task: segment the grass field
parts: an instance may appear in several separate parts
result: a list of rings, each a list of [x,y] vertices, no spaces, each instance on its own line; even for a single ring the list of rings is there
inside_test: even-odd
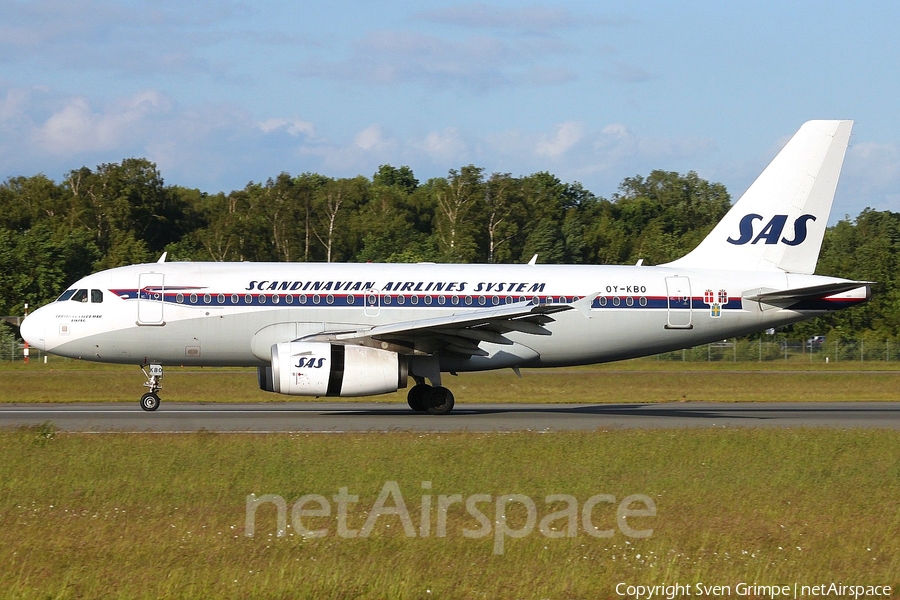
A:
[[[0,598],[620,598],[615,585],[731,585],[729,597],[755,597],[737,592],[739,582],[767,585],[892,585],[892,597],[900,597],[900,432],[868,430],[751,430],[611,431],[551,433],[367,434],[61,434],[50,424],[0,434]],[[586,368],[526,371],[522,380],[510,372],[467,374],[447,379],[459,402],[593,402],[898,400],[900,370],[890,363],[795,364],[751,363],[677,363],[642,360]],[[138,369],[61,360],[47,364],[0,364],[0,402],[137,401],[143,379]],[[257,390],[253,369],[167,369],[163,401],[297,401]],[[394,481],[410,514],[410,533],[399,516],[380,513],[367,537],[339,536],[337,495],[343,487],[359,501],[348,505],[345,526],[358,531],[377,513],[376,498]],[[316,493],[331,503],[329,516],[300,516],[305,528],[327,530],[325,537],[310,537],[293,528],[292,512],[298,497]],[[648,538],[626,537],[617,517],[617,504],[632,494],[653,500],[656,515],[626,517],[628,527],[653,532]],[[285,500],[286,531],[279,537],[276,505],[267,502],[256,508],[254,536],[247,537],[247,497],[275,495]],[[443,509],[445,535],[439,537],[440,495],[488,499],[476,505],[484,522],[459,502]],[[608,494],[588,512],[594,526],[609,530],[611,538],[589,535],[582,510],[599,494]],[[536,517],[530,528],[525,503],[497,504],[506,493],[535,502]],[[405,404],[405,391],[377,398]],[[502,527],[525,532],[521,538],[499,534]],[[551,494],[569,495],[574,503],[546,500]],[[485,537],[469,538],[464,533],[484,530]],[[568,531],[571,523],[573,537],[547,537]]]
[[[819,401],[900,400],[900,363],[876,362],[807,363],[801,362],[671,362],[643,359],[581,368],[523,370],[523,378],[519,379],[509,370],[444,376],[444,384],[452,389],[458,402],[612,403],[629,402],[718,401]],[[142,392],[144,377],[136,366],[105,365],[78,361],[57,361],[46,364],[0,363],[0,402],[136,402]],[[187,368],[166,368],[161,395],[164,401],[221,402],[278,402],[316,399],[290,397],[263,392],[258,389],[255,369]],[[360,400],[405,403],[407,389],[395,393]]]
[[[890,431],[762,430],[633,431],[539,434],[441,434],[255,435],[198,433],[186,435],[105,435],[59,434],[49,426],[0,433],[0,595],[11,598],[181,598],[616,598],[616,584],[782,585],[859,584],[900,586],[900,433]],[[582,506],[593,494],[644,495],[656,501],[656,516],[629,517],[628,525],[653,534],[643,539],[627,537],[616,527],[615,503],[602,503],[592,511],[593,524],[614,531],[609,539],[588,536],[579,520],[575,537],[550,538],[535,530],[521,538],[506,537],[502,555],[495,552],[497,522],[518,530],[527,527],[524,505],[510,505],[506,520],[496,518],[496,498],[517,493],[535,499],[539,520],[562,505],[545,505],[548,494],[570,494]],[[336,503],[330,517],[306,517],[303,526],[329,530],[323,538],[303,537],[290,526],[291,506],[302,494],[319,494],[331,501],[343,486],[360,501],[348,506],[347,527],[360,530],[386,482],[396,481],[412,519],[416,537],[408,537],[398,516],[379,516],[368,538],[337,536]],[[445,538],[435,535],[437,496],[485,494],[493,500],[479,506],[489,518],[490,535],[476,540],[463,536],[463,529],[478,530],[480,523],[458,505],[448,512]],[[274,504],[257,508],[254,537],[246,537],[246,497],[276,493],[288,502],[287,534],[278,538]],[[420,536],[423,494],[431,497],[429,536]],[[553,521],[553,530],[566,530],[567,519]]]

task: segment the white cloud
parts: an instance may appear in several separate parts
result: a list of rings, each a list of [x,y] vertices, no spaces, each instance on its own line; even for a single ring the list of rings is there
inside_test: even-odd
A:
[[[4,90],[0,85],[0,162],[3,166],[2,178],[43,172],[59,180],[70,170],[134,156],[146,157],[158,165],[166,178],[177,184],[218,191],[229,182],[241,186],[254,175],[263,178],[277,174],[279,162],[284,160],[285,139],[297,141],[293,136],[269,135],[245,110],[224,104],[181,106],[157,90],[146,90],[99,104],[84,96],[74,96],[37,88],[12,88]],[[304,128],[302,120],[281,119],[286,130]]]
[[[53,113],[34,133],[35,142],[46,151],[56,154],[68,154],[112,149],[121,145],[126,139],[140,138],[149,116],[168,111],[171,107],[170,101],[157,91],[144,91],[132,96],[118,100],[100,112],[94,111],[85,97],[72,97],[61,109]]]
[[[542,130],[473,131],[451,126],[406,136],[393,135],[381,122],[370,124],[346,136],[334,138],[311,121],[295,117],[274,116],[257,120],[245,109],[228,103],[180,105],[156,89],[129,94],[102,104],[83,96],[66,95],[38,88],[6,88],[0,87],[0,164],[4,165],[3,177],[43,172],[59,180],[69,170],[138,155],[157,163],[167,182],[212,192],[237,190],[251,180],[262,181],[283,171],[293,173],[312,171],[339,178],[372,173],[382,164],[410,165],[422,181],[469,163],[484,167],[489,172],[509,172],[519,175],[548,170],[565,181],[581,181],[598,194],[611,194],[625,174],[694,164],[710,147],[709,141],[635,135],[624,124],[614,123],[597,130],[578,120],[562,121]],[[890,166],[890,153],[883,149],[879,152]]]
[[[364,151],[368,152],[388,150],[394,146],[394,142],[385,138],[381,127],[377,123],[367,127],[361,131],[354,137],[353,144]]]
[[[853,144],[848,148],[847,159],[847,175],[854,177],[864,177],[872,187],[900,187],[900,147],[895,143],[862,142]]]
[[[545,136],[537,145],[534,152],[539,156],[545,156],[553,158],[557,158],[564,154],[583,139],[584,133],[584,126],[581,122],[569,121],[556,126],[556,130],[553,136]]]
[[[626,126],[622,124],[611,124],[606,126],[601,130],[602,136],[608,139],[624,139],[631,136],[631,134]]]
[[[283,130],[292,136],[297,137],[302,136],[313,137],[315,134],[315,129],[312,123],[296,118],[272,118],[259,123],[259,128],[265,133],[271,133]]]
[[[426,154],[432,162],[454,166],[460,160],[464,160],[468,150],[467,145],[458,129],[450,127],[438,132],[437,131],[429,132],[423,139],[413,142],[413,146]]]
[[[481,35],[462,38],[445,38],[413,32],[392,30],[371,32],[353,44],[348,58],[336,60],[329,58],[310,59],[301,64],[297,71],[298,76],[362,82],[368,84],[391,85],[411,83],[441,89],[464,89],[481,91],[511,86],[554,85],[571,81],[577,76],[571,69],[546,64],[550,57],[570,52],[570,48],[564,43],[553,40],[540,40],[536,41]]]
[[[577,23],[577,19],[564,8],[534,6],[519,8],[503,8],[480,3],[474,3],[442,9],[424,11],[416,15],[418,19],[442,24],[446,23],[475,28],[509,29],[526,33],[545,33],[551,30],[571,27]]]
[[[604,75],[616,82],[628,84],[635,83],[640,83],[652,79],[653,75],[645,69],[637,65],[622,61],[617,61],[608,68],[603,71]]]
[[[846,216],[855,217],[865,208],[869,207],[880,210],[900,211],[900,146],[896,143],[866,142],[855,142],[849,146],[845,159],[844,166],[836,197],[836,205],[832,215],[832,220]]]
[[[24,114],[30,94],[29,91],[23,88],[13,88],[7,90],[5,97],[0,100],[0,123],[9,122],[18,119]]]
[[[621,17],[612,17],[602,18],[583,14],[575,15],[565,8],[535,5],[520,7],[504,7],[475,2],[457,5],[448,8],[423,11],[414,16],[419,20],[440,24],[449,24],[471,28],[482,28],[512,31],[525,34],[538,35],[546,35],[555,30],[568,29],[588,24],[593,25],[618,26],[632,23],[633,19]]]
[[[87,71],[106,70],[138,76],[163,72],[170,76],[177,74],[215,73],[219,70],[203,55],[205,49],[228,38],[227,33],[216,30],[220,24],[238,21],[247,12],[237,4],[221,1],[207,2],[202,8],[173,2],[134,3],[76,0],[40,0],[33,2],[4,3],[4,21],[0,26],[0,63],[34,64],[83,72]]]
[[[714,140],[639,133],[620,121],[597,127],[575,119],[560,121],[541,130],[472,130],[454,126],[398,136],[380,121],[334,138],[333,129],[323,132],[316,123],[296,117],[277,116],[259,120],[242,107],[226,103],[181,105],[158,90],[148,89],[104,102],[37,87],[4,87],[0,81],[0,179],[42,172],[59,181],[70,170],[136,156],[156,162],[168,183],[199,188],[212,193],[242,188],[249,180],[262,181],[283,171],[294,173],[312,171],[333,177],[371,176],[380,164],[409,165],[422,182],[469,163],[484,167],[487,172],[510,172],[517,176],[547,170],[565,181],[579,181],[596,194],[611,196],[624,177],[659,169],[679,171],[697,170],[702,176],[731,184],[736,177],[734,167],[718,159]],[[834,214],[858,214],[865,206],[900,211],[900,145],[893,143],[857,142],[849,148]]]
[[[638,135],[621,123],[612,123],[595,130],[581,121],[564,121],[543,132],[512,130],[485,134],[484,140],[488,148],[488,170],[501,170],[524,174],[539,171],[549,171],[564,181],[581,181],[589,189],[599,195],[612,195],[624,177],[639,173],[648,173],[655,168],[684,172],[697,169],[714,151],[716,145],[709,139]]]
[[[659,168],[664,168],[665,163],[679,163],[687,159],[696,159],[711,152],[715,147],[714,141],[708,139],[642,135],[636,134],[625,125],[616,123],[605,126],[593,140],[593,147],[597,156],[604,159],[597,163],[596,168],[608,168],[629,162],[643,163],[656,162]]]

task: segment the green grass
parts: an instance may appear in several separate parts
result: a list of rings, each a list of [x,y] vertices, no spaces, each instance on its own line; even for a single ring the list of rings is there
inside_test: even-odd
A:
[[[624,431],[574,433],[269,435],[219,434],[59,434],[50,425],[0,434],[0,591],[9,598],[145,597],[380,598],[612,598],[617,583],[793,584],[858,583],[900,586],[900,433],[889,431],[773,430]],[[349,511],[348,526],[359,529],[386,481],[397,481],[417,527],[422,494],[523,494],[535,499],[541,517],[546,494],[572,494],[580,504],[594,494],[645,494],[656,501],[657,516],[629,519],[636,529],[654,529],[649,539],[629,539],[617,530],[611,539],[593,538],[581,530],[572,538],[548,539],[536,531],[522,539],[506,539],[503,555],[493,554],[494,538],[468,539],[461,532],[479,525],[466,511],[451,511],[446,536],[406,537],[398,517],[381,517],[369,538],[346,539],[335,535],[335,518],[309,518],[310,527],[330,527],[327,537],[304,539],[291,528],[277,538],[275,512],[271,505],[258,509],[255,537],[245,537],[246,495],[278,494],[290,504],[303,494],[320,494],[330,499],[342,486],[361,498]],[[599,505],[593,515],[597,525],[615,526],[614,505]],[[523,512],[510,511],[510,527],[523,525]]]
[[[900,363],[879,362],[805,363],[801,361],[773,362],[684,362],[643,359],[588,367],[556,369],[525,369],[521,380],[509,370],[444,376],[444,384],[452,389],[458,402],[606,403],[696,401],[849,401],[866,400],[895,401],[900,399]],[[142,392],[143,375],[137,367],[57,360],[48,364],[3,363],[0,367],[0,402],[136,402]],[[257,387],[255,369],[189,368],[166,368],[161,395],[164,401],[246,402],[317,401],[311,398],[291,397],[262,392]],[[405,403],[406,389],[396,393],[358,400]]]
[[[615,598],[616,583],[794,584],[851,583],[900,587],[900,433],[892,431],[776,430],[714,430],[475,434],[161,434],[60,434],[50,425],[0,433],[0,596],[15,598],[147,597],[384,598]],[[898,400],[900,365],[889,363],[688,363],[644,360],[572,369],[526,370],[521,380],[509,371],[446,377],[459,402],[575,402]],[[549,539],[536,530],[522,539],[505,539],[505,553],[494,554],[495,537],[466,539],[462,529],[478,529],[478,521],[458,506],[448,512],[447,537],[421,537],[407,538],[397,517],[381,517],[370,538],[337,537],[334,518],[308,518],[308,526],[330,528],[325,538],[304,538],[291,529],[278,538],[273,506],[258,508],[255,537],[244,536],[247,494],[278,494],[290,505],[304,493],[333,497],[342,486],[361,498],[348,515],[350,528],[360,529],[386,481],[397,481],[415,524],[419,525],[422,494],[431,494],[434,514],[439,494],[527,495],[537,503],[539,519],[561,506],[543,503],[548,494],[571,494],[581,505],[594,494],[647,495],[657,503],[657,516],[631,518],[634,528],[654,530],[648,539],[627,538],[615,526],[615,504],[599,504],[593,514],[598,526],[615,529],[611,539],[593,538],[580,529],[574,538]],[[137,401],[143,377],[137,368],[57,360],[48,364],[0,364],[0,402]],[[165,371],[163,401],[301,401],[258,391],[253,369],[172,369]],[[508,514],[510,527],[523,526],[524,514],[519,506]],[[376,399],[405,403],[405,390]],[[491,503],[480,505],[487,516],[494,517]]]

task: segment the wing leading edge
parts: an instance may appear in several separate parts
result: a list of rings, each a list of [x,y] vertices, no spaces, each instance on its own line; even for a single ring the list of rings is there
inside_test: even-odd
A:
[[[581,310],[583,302],[589,304],[593,297],[586,297],[572,304],[535,304],[530,301],[523,301],[500,307],[493,307],[439,317],[394,323],[350,331],[325,332],[304,337],[300,341],[316,341],[350,345],[359,344],[392,349],[403,354],[434,354],[440,352],[448,352],[465,356],[488,356],[487,352],[478,346],[482,341],[502,345],[513,345],[513,341],[505,336],[512,331],[535,335],[548,335],[552,333],[544,326],[555,320],[550,315],[564,311],[575,309]]]

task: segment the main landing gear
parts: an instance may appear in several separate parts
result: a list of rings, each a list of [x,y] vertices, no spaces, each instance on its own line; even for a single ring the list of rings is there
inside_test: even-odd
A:
[[[450,413],[454,406],[454,397],[451,391],[447,388],[440,386],[433,387],[424,383],[424,378],[415,378],[416,384],[408,391],[408,404],[414,411],[421,412],[427,412],[433,415],[445,415]]]
[[[160,381],[163,375],[163,370],[161,365],[149,365],[149,374],[141,365],[141,370],[148,379],[143,385],[151,390],[141,396],[140,403],[141,408],[145,411],[151,412],[156,410],[160,404],[160,398],[157,393],[162,387]]]

